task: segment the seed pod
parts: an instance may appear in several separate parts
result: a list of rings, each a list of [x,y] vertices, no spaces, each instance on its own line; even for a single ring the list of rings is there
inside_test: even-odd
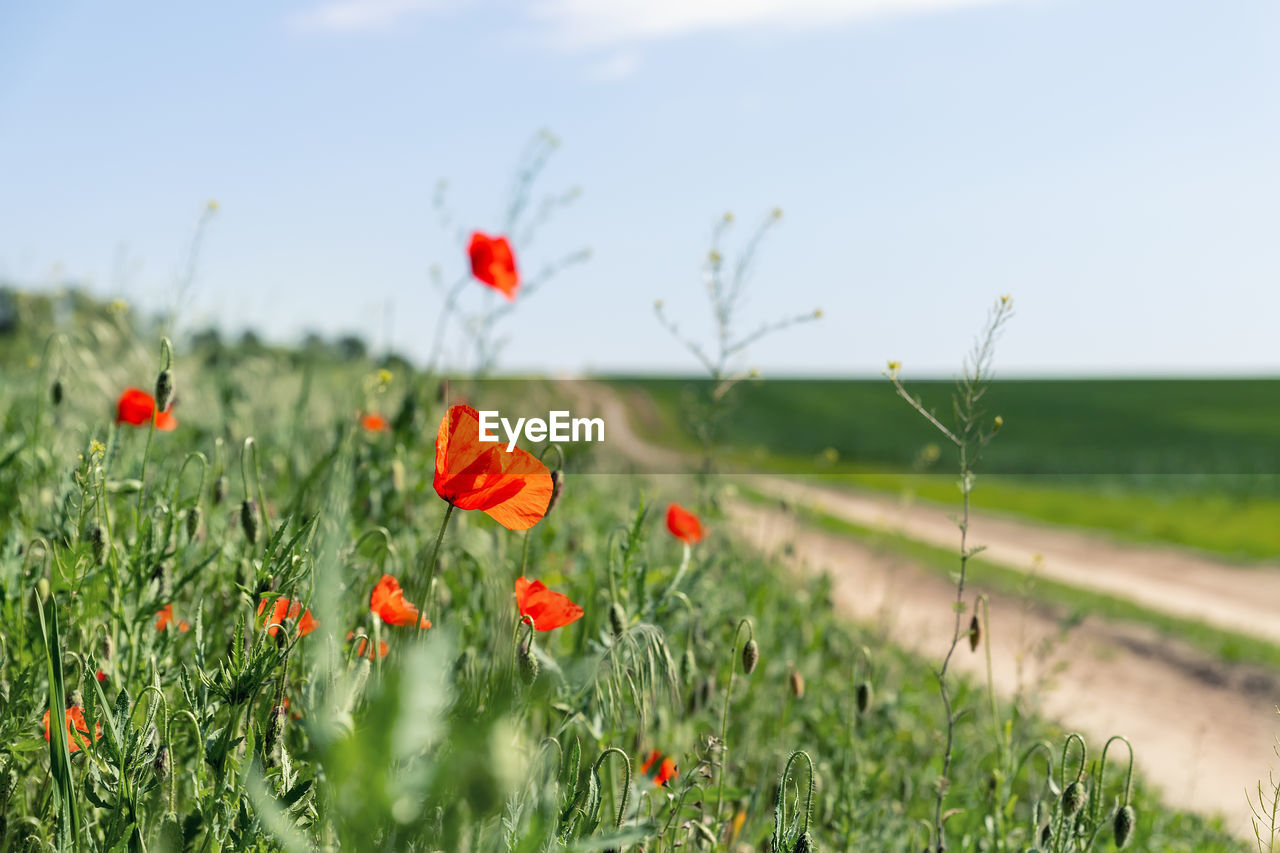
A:
[[[221,475],[215,478],[212,488],[212,501],[214,505],[219,505],[225,500],[228,487],[228,481],[226,475]]]
[[[1136,820],[1136,813],[1132,806],[1127,804],[1117,811],[1113,823],[1114,841],[1118,849],[1123,849],[1130,839]]]
[[[971,652],[976,651],[981,638],[981,624],[976,612],[971,618],[969,629],[969,641]]]
[[[519,644],[518,661],[520,676],[526,686],[532,685],[538,677],[540,665],[532,648],[532,641]]]
[[[166,369],[161,371],[157,378],[155,386],[155,401],[156,410],[160,412],[167,410],[173,393],[173,376],[170,370]]]
[[[1061,803],[1064,814],[1070,816],[1075,814],[1083,805],[1086,798],[1086,792],[1082,783],[1078,781],[1074,781],[1067,786],[1062,795]]]
[[[682,682],[688,683],[696,672],[697,666],[696,657],[691,647],[686,647],[681,657],[680,670],[680,674]]]
[[[259,527],[259,521],[256,509],[256,502],[252,500],[243,500],[240,513],[242,527],[250,544],[255,544],[257,539]]]
[[[201,519],[201,510],[199,506],[192,506],[188,511],[186,518],[186,528],[189,540],[194,540],[199,530]]]
[[[564,485],[564,475],[562,471],[558,469],[552,471],[550,475],[552,483],[552,492],[544,517],[550,514],[558,501]]]
[[[813,843],[810,834],[804,831],[800,836],[796,844],[793,849],[793,853],[813,853],[814,849]]]
[[[158,837],[157,849],[162,853],[181,853],[185,845],[183,829],[177,814],[173,812],[168,812],[163,816]]]
[[[857,685],[855,693],[856,699],[856,706],[859,713],[865,713],[870,706],[873,693],[873,688],[871,682],[864,680]]]
[[[167,745],[161,745],[158,750],[152,764],[153,771],[157,780],[163,782],[168,777],[170,769],[170,754]]]
[[[799,671],[793,668],[790,673],[789,680],[790,689],[793,696],[798,699],[802,699],[805,691],[805,683],[803,677]]]
[[[742,655],[742,668],[744,673],[748,675],[752,674],[757,665],[759,658],[759,650],[757,642],[752,638],[747,641],[743,648]]]
[[[611,606],[609,610],[609,618],[613,636],[618,637],[626,630],[626,617],[625,612],[620,604],[615,601]]]
[[[107,550],[107,539],[104,529],[99,525],[94,524],[88,531],[88,538],[91,545],[93,560],[95,565],[100,566],[104,564]]]
[[[58,406],[62,403],[64,396],[64,392],[63,385],[60,379],[55,379],[51,386],[50,393],[51,401],[54,406]]]

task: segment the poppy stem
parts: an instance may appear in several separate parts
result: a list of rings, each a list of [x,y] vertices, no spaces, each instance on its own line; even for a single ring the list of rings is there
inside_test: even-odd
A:
[[[522,552],[519,575],[524,576],[526,572],[526,568],[529,554],[530,540],[532,532],[532,528],[525,531]]]
[[[750,619],[743,617],[736,627],[731,652],[729,681],[725,696],[720,737],[721,747],[721,761],[716,806],[714,815],[715,821],[719,823],[724,791],[724,778],[728,760],[727,731],[727,724],[732,696],[733,683],[740,654],[738,643],[738,638],[743,627],[746,626],[748,633],[748,641],[754,638],[754,629]],[[686,543],[686,555],[690,549]]]
[[[429,620],[433,614],[434,606],[434,580],[438,564],[438,559],[441,545],[455,506],[452,502],[449,502],[434,544],[426,577],[426,589],[422,598],[423,604],[423,612]],[[419,620],[419,631],[423,630]]]

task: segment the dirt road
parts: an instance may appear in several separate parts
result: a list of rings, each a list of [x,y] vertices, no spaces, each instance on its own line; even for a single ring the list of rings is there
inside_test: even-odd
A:
[[[1116,625],[1090,616],[1064,636],[1058,615],[1010,598],[992,598],[993,681],[1000,696],[1028,695],[1042,715],[1085,733],[1093,745],[1118,732],[1131,738],[1141,772],[1161,788],[1169,804],[1202,813],[1222,813],[1231,831],[1252,839],[1246,793],[1280,763],[1273,749],[1279,729],[1280,678],[1260,668],[1225,664],[1142,626]],[[984,558],[1026,571],[1037,558],[1041,575],[1140,602],[1145,606],[1280,641],[1280,571],[1266,567],[1237,567],[1174,549],[1126,545],[1074,531],[978,513],[971,518],[970,542],[988,546]],[[789,553],[788,562],[803,571],[828,571],[834,579],[838,606],[856,620],[878,622],[892,641],[929,659],[939,660],[949,642],[954,588],[936,575],[854,539],[806,527],[781,506],[765,507],[740,501],[730,504],[730,516],[739,535],[768,553]],[[958,532],[944,509],[769,477],[754,477],[751,484],[766,492],[869,527],[885,528],[933,545],[955,548]],[[679,455],[644,442],[632,429],[626,404],[606,388],[592,402],[608,423],[610,447],[652,467],[675,471]],[[970,674],[985,678],[983,659],[964,650],[959,665]]]

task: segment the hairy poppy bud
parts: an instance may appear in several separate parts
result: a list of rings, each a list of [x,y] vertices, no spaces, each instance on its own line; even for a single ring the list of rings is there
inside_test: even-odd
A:
[[[37,601],[41,604],[47,604],[50,597],[50,585],[47,578],[41,577],[38,581],[33,592],[34,597],[33,602]]]
[[[1117,848],[1122,849],[1126,846],[1131,836],[1136,820],[1136,814],[1132,806],[1127,804],[1117,811],[1113,823],[1114,840]]]
[[[201,511],[199,506],[192,506],[188,511],[186,519],[186,528],[189,540],[194,540],[199,530],[201,518]]]
[[[162,562],[153,569],[152,579],[157,585],[158,595],[160,599],[166,601],[170,598],[171,588],[171,570],[169,566],[166,562]]]
[[[62,403],[64,395],[63,385],[60,379],[55,379],[51,386],[50,393],[51,401],[54,406],[58,406]]]
[[[552,484],[552,491],[544,517],[550,514],[558,501],[564,485],[564,473],[557,468],[550,473]]]
[[[167,745],[161,745],[158,750],[152,764],[153,771],[157,780],[163,782],[168,777],[170,769],[170,754]]]
[[[743,648],[742,655],[742,668],[744,673],[748,675],[752,674],[757,665],[759,658],[759,650],[757,642],[752,638],[747,641]]]
[[[611,606],[609,612],[609,618],[612,632],[615,637],[620,636],[626,629],[626,615],[621,605],[615,601]]]
[[[74,688],[66,697],[68,707],[83,707],[84,704],[83,695],[79,688]]]
[[[219,505],[225,500],[228,487],[228,481],[226,475],[221,475],[215,478],[212,488],[212,501],[214,505]]]
[[[185,848],[185,840],[182,826],[177,814],[173,812],[167,812],[162,819],[158,839],[158,849],[170,853],[179,853]]]
[[[155,386],[155,405],[158,412],[167,411],[173,392],[173,376],[170,370],[166,369],[161,371],[157,378]]]
[[[793,849],[793,853],[813,853],[814,848],[811,836],[808,832],[804,832],[800,836],[796,844]]]
[[[1067,786],[1063,793],[1061,801],[1062,808],[1064,813],[1069,816],[1074,815],[1083,805],[1086,798],[1086,792],[1082,783],[1078,781],[1074,781]]]
[[[1048,849],[1052,841],[1052,820],[1043,826],[1040,833],[1040,848]]]
[[[971,618],[969,629],[969,641],[971,652],[976,651],[981,638],[981,624],[976,612]]]
[[[804,678],[798,670],[792,668],[789,678],[789,684],[792,695],[798,699],[802,699],[805,692],[805,685]]]
[[[681,680],[686,683],[690,681],[692,677],[696,672],[697,666],[696,661],[696,657],[691,647],[686,647],[681,658],[680,669]]]
[[[99,525],[94,524],[88,531],[88,536],[91,546],[94,564],[100,566],[104,564],[107,547],[107,541],[104,529]]]
[[[864,680],[857,685],[855,693],[856,699],[856,706],[859,713],[865,713],[870,706],[872,698],[873,690],[871,682]]]
[[[532,641],[520,643],[518,654],[518,661],[520,676],[525,685],[532,685],[538,677],[540,665],[532,648]]]
[[[243,500],[240,513],[242,527],[250,544],[256,543],[259,527],[259,521],[256,509],[256,503],[252,500]]]

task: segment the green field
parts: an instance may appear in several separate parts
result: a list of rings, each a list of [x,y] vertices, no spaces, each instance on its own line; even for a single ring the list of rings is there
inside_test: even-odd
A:
[[[1051,522],[1093,528],[1124,539],[1185,545],[1244,560],[1273,559],[1280,549],[1280,429],[1280,380],[1116,380],[1018,380],[994,382],[985,401],[990,417],[1001,416],[1005,424],[977,464],[976,506]],[[957,498],[954,451],[930,425],[897,396],[888,380],[779,380],[740,383],[729,395],[714,443],[720,470],[785,473],[865,488],[909,493],[928,500],[952,502]],[[642,391],[656,405],[637,420],[644,434],[698,453],[700,446],[683,414],[705,397],[706,385],[690,380],[611,380],[620,388]],[[945,423],[950,417],[951,382],[906,383]]]
[[[160,367],[158,331],[119,308],[75,305],[51,340],[41,300],[28,300],[19,331],[0,337],[0,625],[0,850],[302,850],[529,851],[756,849],[918,851],[929,843],[945,721],[933,666],[838,618],[825,579],[798,580],[740,545],[712,511],[701,512],[709,536],[686,553],[662,524],[667,501],[704,506],[693,478],[570,477],[554,510],[526,534],[508,530],[476,510],[448,513],[434,486],[438,378],[338,351],[298,351],[205,341],[175,348],[176,430],[114,424],[115,398],[125,386],[152,387]],[[1059,849],[1112,849],[1111,820],[1124,790],[1124,759],[1088,771],[1089,804],[1068,816],[1062,798],[1064,731],[1017,708],[990,701],[983,684],[955,681],[956,749],[946,800],[953,849],[1024,850],[1053,822]],[[1138,817],[1131,850],[1243,851],[1217,824],[1163,807],[1139,777],[1131,800]],[[523,647],[512,584],[522,573],[572,597],[585,615]],[[370,614],[370,592],[384,573],[395,575],[434,621],[430,631],[384,624]],[[70,706],[84,714],[86,736],[74,751],[55,723],[46,742],[42,713]],[[256,605],[277,595],[300,603],[271,634]],[[641,767],[655,749],[677,768],[667,787],[656,787]],[[758,668],[744,673],[746,624],[758,645]],[[386,658],[360,657],[363,636],[389,645]],[[385,413],[391,429],[370,433],[357,415]],[[174,623],[161,631],[156,616],[171,605]],[[320,624],[303,636],[303,605]]]

